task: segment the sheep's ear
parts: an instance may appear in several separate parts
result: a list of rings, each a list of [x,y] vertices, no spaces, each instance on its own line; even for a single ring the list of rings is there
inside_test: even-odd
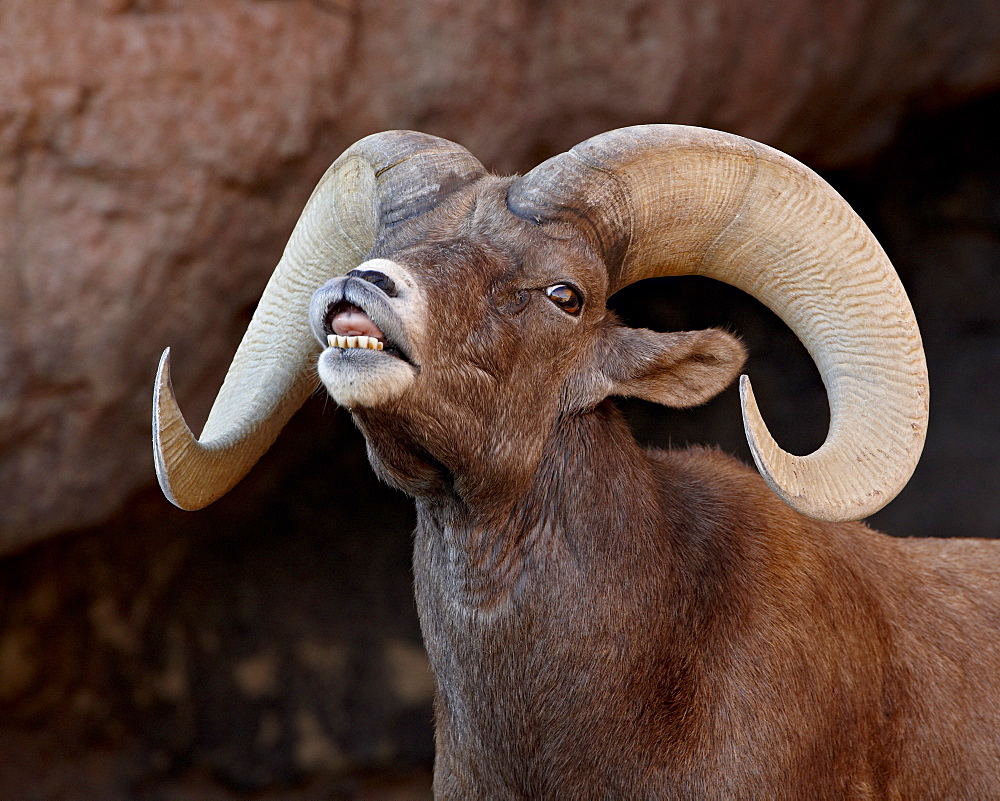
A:
[[[615,325],[605,330],[597,351],[597,369],[601,377],[597,380],[605,396],[612,395],[640,398],[671,407],[691,407],[706,402],[724,389],[736,376],[746,358],[745,348],[734,336],[717,329],[686,332],[664,333]]]

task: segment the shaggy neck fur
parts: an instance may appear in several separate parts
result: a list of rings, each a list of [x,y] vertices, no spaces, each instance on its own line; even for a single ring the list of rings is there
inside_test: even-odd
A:
[[[558,775],[564,788],[617,774],[640,752],[650,771],[677,733],[652,720],[687,707],[693,682],[683,656],[672,649],[689,638],[674,627],[698,625],[673,613],[692,608],[690,583],[676,576],[677,546],[670,535],[682,521],[669,521],[662,498],[673,493],[648,455],[641,451],[613,404],[605,402],[589,413],[561,418],[547,442],[528,487],[506,486],[504,475],[493,475],[491,496],[471,501],[454,489],[461,481],[444,481],[419,497],[414,563],[416,594],[424,637],[437,682],[438,757],[455,761],[446,797],[477,797],[487,788],[505,787],[510,797],[538,797],[544,777]],[[626,761],[611,742],[594,742],[586,734],[598,722],[631,752]],[[663,705],[653,710],[636,702],[652,689]],[[377,436],[370,453],[381,472],[385,473]],[[698,500],[674,508],[698,512]],[[657,636],[630,636],[653,627]],[[574,754],[574,764],[565,764],[566,754]],[[398,459],[398,440],[391,454]]]

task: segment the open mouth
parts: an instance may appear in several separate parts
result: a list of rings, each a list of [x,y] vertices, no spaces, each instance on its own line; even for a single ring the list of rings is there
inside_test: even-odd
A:
[[[388,337],[375,323],[364,309],[344,299],[329,306],[323,318],[323,330],[326,335],[326,346],[343,350],[366,350],[381,351],[406,361],[410,361],[397,344],[391,341]]]
[[[327,343],[333,347],[383,350],[386,340],[385,335],[362,308],[342,299],[328,308],[324,320],[324,330],[328,332]]]
[[[313,334],[324,349],[317,359],[318,376],[335,402],[349,408],[374,407],[385,404],[405,393],[420,372],[408,330],[415,316],[411,298],[398,290],[384,273],[372,269],[333,278],[314,292],[309,307],[309,324]]]

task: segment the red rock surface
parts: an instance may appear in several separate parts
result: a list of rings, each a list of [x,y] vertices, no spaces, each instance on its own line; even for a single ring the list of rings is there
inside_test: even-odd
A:
[[[950,104],[1000,85],[1000,18],[993,4],[944,0],[685,0],[558,3],[521,0],[427,0],[419,3],[342,0],[6,0],[0,10],[0,551],[11,551],[52,533],[102,520],[153,476],[148,434],[152,377],[158,354],[168,344],[175,348],[177,393],[194,424],[202,420],[248,317],[313,182],[344,147],[365,134],[387,128],[417,128],[461,141],[494,170],[522,169],[601,130],[640,122],[675,121],[724,128],[774,144],[820,167],[842,165],[871,154],[886,142],[907,110]]]

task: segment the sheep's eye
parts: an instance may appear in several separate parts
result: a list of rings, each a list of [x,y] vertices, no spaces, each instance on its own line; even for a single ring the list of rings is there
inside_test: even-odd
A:
[[[547,297],[560,308],[567,313],[575,315],[582,309],[582,300],[577,290],[566,284],[556,284],[545,288],[544,291]]]

